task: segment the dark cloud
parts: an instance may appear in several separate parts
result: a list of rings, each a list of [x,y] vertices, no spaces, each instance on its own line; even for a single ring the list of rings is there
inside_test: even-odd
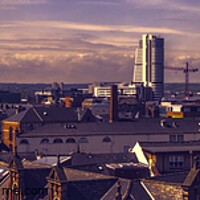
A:
[[[130,75],[133,61],[131,57],[124,56],[112,54],[101,54],[97,55],[91,54],[92,55],[80,56],[72,56],[68,57],[62,56],[57,56],[49,58],[40,57],[39,56],[32,57],[29,55],[17,55],[11,59],[5,58],[0,60],[1,66],[0,68],[1,72],[1,81],[4,82],[50,82],[54,81],[75,82],[82,82],[105,81],[127,81],[131,79]]]

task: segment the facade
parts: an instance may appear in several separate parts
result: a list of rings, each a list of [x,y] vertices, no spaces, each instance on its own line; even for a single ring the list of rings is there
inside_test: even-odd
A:
[[[122,83],[118,84],[118,95],[121,97],[125,96],[128,97],[136,97],[140,100],[142,101],[146,101],[153,100],[152,87],[148,86],[144,86],[144,85],[140,83],[141,84],[125,83]],[[102,85],[104,86],[94,86],[93,90],[93,95],[94,97],[105,98],[110,98],[111,94],[111,86],[107,86]]]
[[[118,94],[124,96],[122,95],[129,96],[136,96],[137,92],[137,88],[135,84],[123,83],[119,83],[121,84],[117,84],[118,88]],[[107,98],[111,96],[111,86],[104,85],[102,86],[94,86],[94,91],[93,95],[94,97],[98,97]]]
[[[45,107],[39,106],[41,107],[29,107],[22,111],[10,117],[3,120],[1,126],[2,136],[2,140],[5,144],[6,146],[10,148],[11,151],[14,151],[16,146],[16,137],[21,134],[28,131],[36,129],[44,125],[44,124],[55,123],[59,123],[76,122],[78,121],[78,117],[76,109],[70,108],[49,107]]]
[[[135,54],[135,61],[134,65],[133,82],[136,83],[142,84],[146,87],[151,87],[153,91],[155,100],[160,100],[164,95],[164,89],[163,85],[164,79],[164,39],[153,35],[144,34],[142,38],[139,43],[139,47],[136,49]]]
[[[155,168],[158,173],[156,174],[168,174],[178,172],[188,171],[194,167],[194,164],[198,169],[200,166],[200,151],[199,146],[200,142],[199,141],[187,142],[181,141],[183,142],[144,142],[136,143],[136,144],[130,152],[134,153],[138,155],[144,154],[147,159],[149,164],[152,171],[155,172]],[[140,151],[137,151],[139,147]]]
[[[18,147],[18,152],[22,155],[33,154],[37,151],[39,154],[46,155],[56,155],[58,151],[61,155],[65,155],[79,151],[84,153],[103,154],[108,154],[127,153],[129,148],[133,146],[137,141],[148,142],[162,142],[171,143],[176,145],[180,143],[194,141],[200,139],[199,122],[191,119],[168,119],[164,121],[159,119],[153,119],[141,119],[134,122],[120,122],[108,123],[104,122],[86,123],[47,124],[34,130],[26,132],[17,136],[16,140],[16,144]]]

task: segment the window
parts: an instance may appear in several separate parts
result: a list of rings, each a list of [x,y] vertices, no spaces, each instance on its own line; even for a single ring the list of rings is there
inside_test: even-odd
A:
[[[45,138],[43,139],[42,139],[40,143],[45,144],[49,143],[49,139]]]
[[[173,155],[169,156],[169,164],[170,168],[183,168],[184,166],[184,156],[182,155]]]
[[[81,137],[78,142],[79,143],[88,143],[88,139],[84,137]]]
[[[58,138],[54,139],[53,143],[63,143],[62,139]]]
[[[177,135],[178,139],[177,137],[178,141],[179,142],[183,142],[184,140],[184,135]]]
[[[112,141],[111,140],[110,137],[106,137],[102,139],[104,140],[102,142],[108,143]]]
[[[200,156],[198,155],[194,158],[194,162],[196,162],[196,167],[199,168],[200,168]]]
[[[73,138],[68,138],[66,141],[66,143],[76,143],[75,139]]]
[[[20,144],[29,144],[28,140],[24,139],[23,138],[20,142]]]
[[[172,142],[184,142],[184,135],[169,135],[169,141]]]
[[[169,138],[170,142],[176,142],[176,135],[170,135]]]

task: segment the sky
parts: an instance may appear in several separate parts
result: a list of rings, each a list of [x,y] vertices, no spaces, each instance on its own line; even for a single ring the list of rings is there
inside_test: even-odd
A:
[[[96,0],[0,0],[0,82],[7,82],[36,83],[38,82],[47,83],[55,81],[69,83],[83,83],[103,81],[131,81],[134,62],[134,52],[142,35],[146,33],[154,34],[165,38],[165,66],[180,67],[184,67],[187,61],[191,67],[196,67],[200,69],[200,1],[198,0]],[[165,82],[184,82],[184,74],[179,71],[175,71],[165,70]],[[190,82],[200,83],[199,78],[199,73],[191,73]]]

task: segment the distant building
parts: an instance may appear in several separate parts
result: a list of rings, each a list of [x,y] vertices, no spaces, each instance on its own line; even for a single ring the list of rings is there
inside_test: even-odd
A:
[[[136,86],[135,84],[125,83],[116,84],[118,85],[118,94],[124,96],[122,95],[129,96],[136,96],[137,91]],[[93,96],[96,97],[101,97],[106,98],[111,96],[111,86],[105,85],[99,85],[97,86],[93,86]]]
[[[200,103],[198,102],[169,102],[165,101],[167,102],[161,102],[161,105],[159,106],[160,110],[160,115],[161,117],[176,118],[199,118],[200,116]]]
[[[151,87],[149,86],[144,86],[141,82],[140,84],[126,83],[119,83],[118,85],[117,83],[118,89],[118,93],[119,97],[134,97],[140,100],[141,101],[146,101],[153,100],[153,92]],[[96,85],[98,86],[93,86],[93,95],[94,97],[103,98],[110,98],[111,94],[111,86],[105,85]]]
[[[150,87],[153,89],[154,97],[155,100],[160,100],[164,95],[164,84],[163,86],[164,78],[164,39],[153,35],[144,34],[142,38],[143,39],[139,41],[139,47],[136,49],[135,54],[135,61],[134,65],[133,82],[136,83],[143,84],[145,88],[146,87]]]
[[[0,103],[21,103],[21,94],[19,93],[12,92],[8,91],[0,91]]]

